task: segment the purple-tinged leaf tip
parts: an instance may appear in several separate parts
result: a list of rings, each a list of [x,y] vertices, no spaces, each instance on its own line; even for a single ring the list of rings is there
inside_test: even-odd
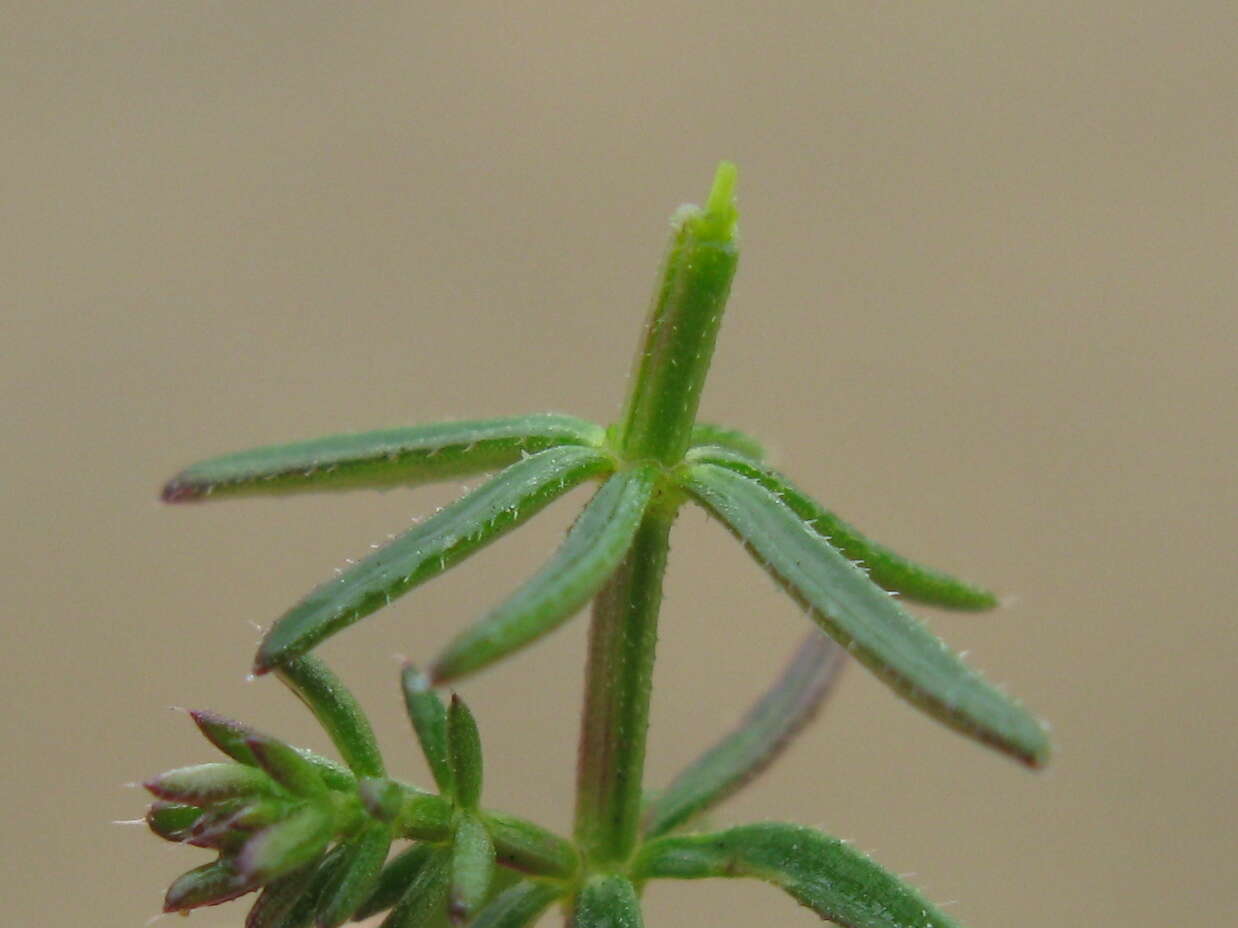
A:
[[[163,486],[160,496],[161,501],[167,503],[173,503],[190,502],[200,500],[207,495],[207,487],[201,484],[188,481],[178,477],[170,480]]]

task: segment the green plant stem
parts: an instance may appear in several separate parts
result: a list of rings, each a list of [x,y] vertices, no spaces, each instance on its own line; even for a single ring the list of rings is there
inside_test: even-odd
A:
[[[679,502],[678,498],[653,499],[624,560],[594,600],[586,673],[579,756],[575,834],[588,870],[596,872],[623,867],[636,847],[641,814],[642,781],[659,610],[670,528]],[[684,206],[675,216],[675,227],[635,365],[630,391],[612,445],[625,462],[655,461],[668,468],[680,463],[690,442],[700,398],[738,257],[734,193],[737,171],[732,163],[720,163],[705,207]]]
[[[605,870],[627,862],[635,846],[641,814],[642,780],[662,581],[674,508],[653,507],[646,516],[624,561],[595,599],[589,641],[579,757],[575,836],[591,870]]]
[[[639,351],[617,441],[620,454],[628,460],[653,459],[671,467],[679,462],[687,449],[725,305],[738,260],[734,190],[737,170],[725,161],[719,166],[706,207],[683,207],[675,218],[676,225]]]

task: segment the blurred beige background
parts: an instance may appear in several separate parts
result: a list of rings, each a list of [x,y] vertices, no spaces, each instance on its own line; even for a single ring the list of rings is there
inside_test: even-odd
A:
[[[256,631],[340,563],[457,493],[459,487],[167,509],[154,501],[161,480],[192,459],[264,442],[449,417],[558,409],[607,420],[616,412],[672,209],[704,195],[719,157],[740,163],[745,253],[703,412],[764,435],[799,482],[889,545],[1005,590],[1013,605],[993,615],[927,617],[948,640],[1054,723],[1057,757],[1036,776],[929,723],[854,668],[828,712],[769,776],[724,809],[720,821],[786,818],[823,826],[905,873],[969,926],[1124,925],[1175,918],[1220,925],[1235,915],[1235,684],[1233,424],[1238,182],[1238,31],[1232,3],[316,3],[8,2],[0,35],[3,267],[0,412],[8,429],[0,485],[8,635],[2,653],[5,817],[0,892],[11,924],[142,925],[171,877],[207,857],[108,823],[141,815],[143,796],[120,785],[212,753],[169,704],[212,707],[321,748],[324,739],[275,681],[244,682]],[[678,524],[659,661],[649,772],[657,785],[727,726],[784,658],[806,623],[717,526],[690,512]],[[472,562],[332,642],[325,652],[373,711],[395,771],[425,779],[399,705],[394,654],[425,658],[548,554],[568,521],[579,494]],[[489,746],[489,801],[567,828],[585,623],[465,685]],[[761,885],[717,882],[651,887],[650,926],[810,925],[815,918]],[[196,913],[198,928],[241,925],[243,905]]]

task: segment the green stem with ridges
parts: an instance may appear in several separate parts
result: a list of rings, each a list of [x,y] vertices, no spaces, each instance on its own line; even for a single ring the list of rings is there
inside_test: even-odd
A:
[[[676,213],[674,234],[664,263],[661,282],[646,324],[643,342],[636,358],[631,388],[619,428],[617,444],[620,455],[627,460],[653,459],[672,467],[682,459],[690,440],[704,381],[711,361],[722,314],[737,265],[738,251],[734,190],[737,174],[734,164],[720,163],[706,207],[687,206]]]
[[[626,862],[635,848],[641,814],[642,780],[659,609],[673,509],[655,507],[647,514],[625,559],[594,601],[586,671],[586,688],[579,753],[575,836],[591,870],[605,870]]]
[[[655,496],[621,565],[594,599],[579,755],[575,836],[590,871],[604,871],[622,867],[631,857],[638,839],[642,797],[642,782],[658,616],[671,527],[679,499]],[[612,441],[619,458],[627,463],[653,460],[669,467],[681,461],[691,441],[699,401],[738,256],[734,191],[737,174],[734,164],[720,163],[706,207],[685,206],[676,215],[674,232],[636,362],[630,392]]]

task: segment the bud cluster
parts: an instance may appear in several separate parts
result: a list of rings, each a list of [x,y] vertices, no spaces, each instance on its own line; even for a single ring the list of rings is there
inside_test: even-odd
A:
[[[175,913],[225,902],[261,888],[246,921],[247,928],[335,928],[347,921],[388,910],[387,928],[425,924],[445,914],[458,923],[468,921],[500,888],[517,888],[511,878],[496,878],[496,864],[547,881],[520,886],[519,897],[558,898],[575,877],[579,863],[571,843],[523,820],[479,809],[483,763],[477,725],[466,705],[455,697],[448,709],[416,670],[406,666],[402,680],[409,714],[441,793],[436,795],[386,777],[367,722],[347,690],[317,659],[306,657],[280,675],[313,710],[350,763],[349,767],[210,712],[189,713],[201,732],[231,760],[174,769],[143,784],[156,798],[145,818],[151,830],[164,839],[217,851],[218,859],[182,874],[167,890],[163,909]],[[388,860],[392,843],[410,838],[414,843]]]

